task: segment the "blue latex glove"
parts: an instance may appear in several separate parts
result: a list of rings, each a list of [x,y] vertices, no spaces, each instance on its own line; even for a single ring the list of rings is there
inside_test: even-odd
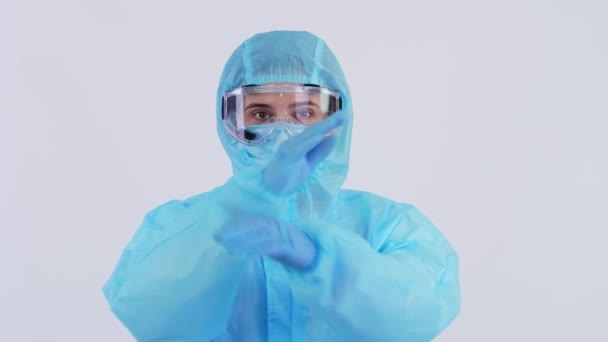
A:
[[[256,256],[266,256],[299,270],[304,270],[312,266],[316,258],[317,248],[308,236],[295,227],[270,217],[256,216],[241,216],[228,221],[215,235],[215,239],[230,251]]]
[[[271,191],[278,194],[287,194],[291,193],[301,186],[309,177],[319,163],[328,156],[336,144],[336,135],[327,136],[327,134],[341,125],[346,117],[346,111],[338,111],[325,120],[313,124],[301,133],[282,143],[273,157],[264,170],[263,177],[264,182]]]

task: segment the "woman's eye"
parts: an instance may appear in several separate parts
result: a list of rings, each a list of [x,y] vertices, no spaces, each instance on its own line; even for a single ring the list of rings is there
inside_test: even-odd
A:
[[[311,117],[313,116],[313,112],[309,110],[300,110],[302,111],[297,111],[296,114],[298,118],[306,119]]]
[[[265,120],[269,118],[271,116],[266,112],[258,111],[260,112],[255,112],[254,115],[257,119],[261,120]]]

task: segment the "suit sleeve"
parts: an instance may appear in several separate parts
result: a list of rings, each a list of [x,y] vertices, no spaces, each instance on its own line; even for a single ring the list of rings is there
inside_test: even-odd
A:
[[[319,247],[318,259],[315,266],[307,272],[289,271],[293,290],[297,298],[310,308],[312,314],[326,322],[341,340],[382,341],[430,341],[449,325],[459,312],[460,303],[457,254],[435,226],[418,210],[410,206],[400,205],[401,213],[398,217],[388,217],[372,232],[377,236],[386,236],[375,250],[368,241],[348,230],[336,228],[330,230],[325,228],[308,232]]]
[[[222,334],[225,330],[232,313],[242,274],[250,259],[231,254],[214,240],[213,235],[230,216],[242,211],[245,203],[253,203],[259,207],[248,208],[262,212],[276,210],[277,199],[260,190],[259,178],[255,174],[233,177],[224,185],[191,201],[171,201],[157,208],[149,213],[124,251],[112,275],[103,288],[104,294],[112,310],[138,341],[208,341]]]

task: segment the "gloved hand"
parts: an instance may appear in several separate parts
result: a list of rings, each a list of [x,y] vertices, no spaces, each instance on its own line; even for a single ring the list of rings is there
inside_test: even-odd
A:
[[[346,112],[342,111],[338,111],[325,120],[316,123],[307,128],[301,133],[282,143],[273,157],[264,170],[263,177],[264,182],[270,190],[277,194],[288,194],[293,192],[306,181],[319,163],[326,158],[336,145],[336,135],[327,136],[328,133],[342,124],[346,116]]]
[[[299,270],[305,270],[312,266],[316,258],[317,248],[308,236],[295,227],[277,220],[271,217],[253,216],[241,216],[228,221],[214,236],[217,241],[230,251],[256,256],[266,256]]]

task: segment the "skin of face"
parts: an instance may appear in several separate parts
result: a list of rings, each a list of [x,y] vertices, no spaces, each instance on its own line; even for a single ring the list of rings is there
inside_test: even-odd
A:
[[[327,118],[326,114],[322,109],[321,98],[319,94],[291,93],[286,92],[282,93],[261,93],[249,94],[244,97],[244,121],[245,125],[257,125],[275,121],[280,121],[305,124],[309,125],[313,123]],[[266,85],[281,86],[296,86],[301,85],[296,83],[271,83]]]

